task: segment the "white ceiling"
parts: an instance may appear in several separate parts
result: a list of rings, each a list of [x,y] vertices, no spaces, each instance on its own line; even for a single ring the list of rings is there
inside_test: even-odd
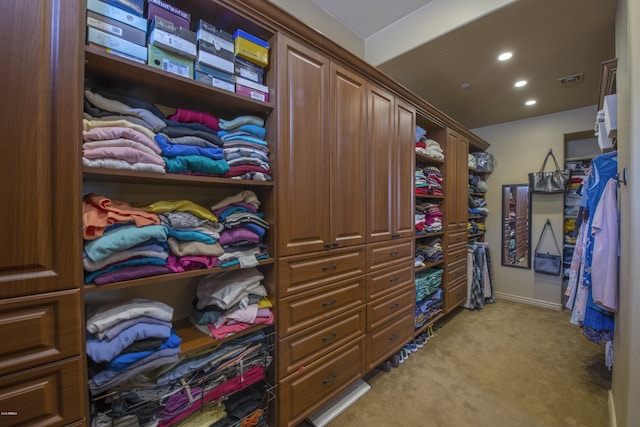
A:
[[[311,0],[317,5],[346,26],[361,38],[366,39],[372,35],[377,33],[395,22],[435,0],[397,0],[393,1],[385,0]]]
[[[545,114],[589,106],[597,104],[601,62],[615,57],[614,28],[617,0],[311,0],[317,5],[333,16],[365,41],[365,59],[469,129]],[[576,73],[584,73],[583,82],[563,88],[557,79]],[[500,64],[494,59],[503,48],[514,51],[514,59]],[[513,83],[519,79],[527,79],[530,83],[522,89],[513,89]],[[524,101],[530,98],[538,99],[535,107],[524,107]],[[393,43],[393,49],[381,48],[385,43]],[[470,88],[461,90],[461,83],[470,83]],[[427,30],[435,28],[439,34],[429,34]],[[376,55],[384,50],[386,57]]]

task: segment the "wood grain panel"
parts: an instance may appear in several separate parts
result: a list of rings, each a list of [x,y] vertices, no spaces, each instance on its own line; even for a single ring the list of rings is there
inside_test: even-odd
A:
[[[30,1],[12,0],[3,3],[3,12],[0,16],[0,25],[3,29],[0,46],[4,62],[0,90],[3,94],[0,109],[3,124],[0,145],[0,179],[2,191],[2,202],[0,206],[0,232],[3,242],[0,252],[0,298],[78,286],[80,279],[81,240],[80,235],[80,191],[79,150],[81,138],[81,48],[79,42],[83,12],[76,1],[51,0],[34,2]]]
[[[0,328],[4,342],[12,344],[3,346],[0,350],[0,375],[26,368],[30,368],[67,357],[81,354],[80,322],[81,316],[80,308],[81,304],[78,290],[73,290],[26,297],[22,297],[0,300]]]
[[[411,286],[405,286],[405,288],[386,296],[382,297],[375,301],[367,304],[367,330],[371,331],[390,322],[392,320],[408,313],[413,314],[415,306],[415,287]]]
[[[377,366],[407,343],[413,336],[414,330],[414,313],[409,313],[399,318],[385,327],[380,328],[367,334],[367,368],[371,369]]]
[[[408,262],[400,265],[394,266],[388,269],[378,271],[367,275],[367,301],[370,301],[381,296],[397,290],[409,284],[413,285],[413,276],[412,263]]]
[[[410,105],[396,98],[396,106],[395,113],[396,117],[394,146],[396,159],[395,164],[395,201],[393,206],[395,210],[395,227],[396,238],[412,237],[415,233],[415,218],[414,214],[415,204],[414,182],[415,178],[415,109]]]

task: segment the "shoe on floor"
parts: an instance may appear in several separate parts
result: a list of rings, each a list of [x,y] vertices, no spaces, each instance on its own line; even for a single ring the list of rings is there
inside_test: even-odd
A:
[[[378,364],[378,369],[379,369],[385,372],[390,372],[392,366],[390,360],[387,360],[379,365]]]

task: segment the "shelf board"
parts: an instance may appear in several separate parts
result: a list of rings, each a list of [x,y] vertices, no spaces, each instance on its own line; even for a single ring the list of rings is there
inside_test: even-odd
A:
[[[494,171],[481,170],[474,168],[469,167],[468,169],[471,173],[472,172],[480,174],[489,174],[493,172]]]
[[[229,118],[241,114],[249,114],[268,115],[274,108],[273,104],[254,100],[248,97],[224,90],[143,64],[138,63],[106,52],[96,47],[85,46],[85,72],[87,79],[86,83],[89,87],[96,85],[102,88],[109,89],[115,86],[119,90],[126,90],[129,96],[144,99],[149,102],[169,106],[179,106],[190,109],[212,113],[222,113]]]
[[[479,215],[470,215],[469,214],[468,219],[485,219],[486,217],[487,216]]]
[[[187,318],[174,322],[173,326],[177,335],[181,338],[180,352],[180,356],[195,353],[204,350],[212,350],[226,341],[237,338],[268,327],[272,325],[256,325],[234,334],[227,338],[218,340],[196,328]]]
[[[470,195],[478,197],[482,197],[486,196],[486,193],[470,192],[469,193]]]
[[[415,153],[416,159],[416,164],[420,163],[424,163],[432,165],[444,165],[446,160],[442,160],[430,157],[417,152]]]
[[[581,156],[566,158],[565,159],[565,164],[566,162],[579,161],[586,161],[591,160],[598,156],[600,154],[592,154],[594,155]]]
[[[480,232],[482,233],[477,233],[469,235],[468,234],[468,238],[472,239],[475,238],[483,236],[486,233],[484,232]]]
[[[83,167],[84,181],[105,182],[129,183],[162,185],[173,184],[185,184],[202,186],[219,185],[234,187],[274,187],[274,181],[264,181],[248,180],[214,177],[173,174],[162,174],[147,172],[118,170],[114,169]]]
[[[416,194],[415,197],[419,199],[437,199],[441,200],[445,198],[445,196],[443,195],[420,195]]]
[[[211,274],[240,269],[240,266],[230,266],[232,267],[192,270],[179,273],[171,273],[147,277],[131,280],[102,285],[88,284],[83,287],[84,293],[101,292],[111,290],[135,287],[149,284],[183,279],[204,276]],[[272,258],[259,261],[259,265],[265,265],[272,264],[276,261]]]
[[[440,266],[444,264],[444,259],[442,260],[437,262],[431,263],[425,263],[425,266],[421,267],[418,267],[414,269],[414,274],[425,270],[431,268]]]
[[[415,239],[427,238],[437,236],[442,236],[445,234],[444,231],[440,231],[440,232],[427,233],[423,234],[417,234],[415,235]]]
[[[418,336],[419,335],[427,330],[429,326],[434,324],[445,316],[444,312],[441,312],[428,321],[423,325],[415,330],[414,336]]]

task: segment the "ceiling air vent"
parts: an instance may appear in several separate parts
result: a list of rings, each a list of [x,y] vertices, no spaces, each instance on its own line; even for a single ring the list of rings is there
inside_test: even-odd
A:
[[[567,86],[579,83],[583,81],[584,77],[584,73],[579,73],[577,74],[571,75],[558,79],[561,84],[561,86]]]

